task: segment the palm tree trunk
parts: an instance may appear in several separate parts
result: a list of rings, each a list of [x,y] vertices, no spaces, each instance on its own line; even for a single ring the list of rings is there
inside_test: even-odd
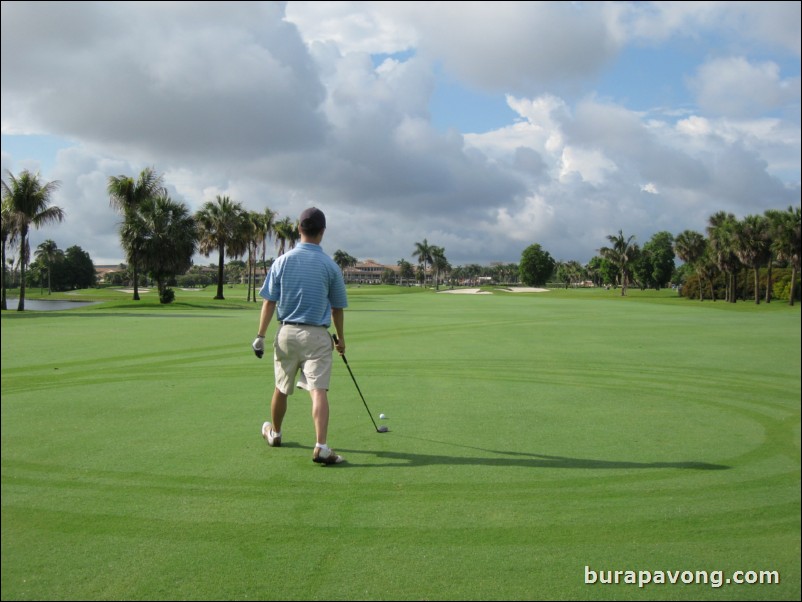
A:
[[[219,251],[218,280],[217,293],[214,299],[224,299],[223,290],[224,258],[224,247],[220,244]]]
[[[3,310],[7,310],[7,302],[6,279],[6,242],[7,241],[3,240],[2,249],[2,272],[0,275],[0,279],[2,279],[2,291],[0,294],[1,295],[0,306]]]
[[[21,254],[20,263],[20,274],[21,278],[20,285],[20,292],[17,311],[24,311],[25,292],[26,288],[25,283],[25,278],[27,258],[28,253],[27,252],[27,233],[24,229],[20,237],[20,250]]]
[[[749,276],[747,267],[743,269],[743,285],[741,298],[744,302],[748,300],[748,289],[747,291],[748,284],[748,280]]]
[[[248,300],[251,300],[251,289],[253,292],[253,301],[256,302],[255,279],[255,261],[252,254],[250,254],[248,269]]]
[[[765,303],[770,303],[771,299],[772,291],[772,272],[773,262],[774,261],[770,260],[768,265],[767,278],[767,284],[765,298]]]
[[[724,298],[725,302],[729,302],[729,295],[730,277],[729,272],[725,272],[723,273],[724,277],[724,282],[725,294]]]
[[[246,302],[251,302],[251,287],[252,279],[251,281],[252,263],[252,256],[249,242],[248,253],[247,271],[246,282],[247,293],[246,296]]]
[[[754,294],[755,298],[755,302],[758,306],[760,303],[759,278],[758,269],[756,265],[754,268],[754,281],[755,289]]]
[[[254,243],[253,248],[253,252],[249,268],[249,276],[250,284],[252,288],[253,300],[254,304],[257,300],[256,285],[256,280],[255,282],[257,268],[256,267],[256,261],[258,250],[258,248]]]
[[[795,292],[795,288],[797,271],[795,264],[792,268],[792,272],[790,284],[790,298],[789,305],[792,306],[794,305]]]
[[[138,284],[138,255],[135,251],[132,255],[133,281],[133,287],[134,291],[133,296],[133,300],[138,301],[140,300]]]

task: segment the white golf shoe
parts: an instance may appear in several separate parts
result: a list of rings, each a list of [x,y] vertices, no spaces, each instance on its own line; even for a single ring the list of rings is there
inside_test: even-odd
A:
[[[262,427],[262,434],[263,438],[267,441],[268,445],[272,447],[281,447],[281,433],[275,433],[270,422],[265,422]]]

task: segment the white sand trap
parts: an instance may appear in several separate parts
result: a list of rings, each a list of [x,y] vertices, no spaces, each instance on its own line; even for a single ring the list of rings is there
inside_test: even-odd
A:
[[[510,288],[501,288],[496,290],[507,292],[520,293],[533,293],[548,292],[548,289],[541,288],[525,287],[512,287]]]
[[[134,293],[134,289],[117,289],[119,293],[120,292],[132,294]],[[150,292],[150,289],[144,288],[139,288],[138,291],[141,294]]]
[[[548,292],[549,289],[529,287],[511,287],[509,288],[498,288],[495,290],[502,292],[525,293],[533,293]],[[439,291],[440,293],[461,294],[492,294],[491,292],[482,290],[478,288],[467,288],[465,289],[452,289]]]
[[[472,289],[454,289],[438,291],[439,293],[462,294],[493,294],[486,291],[482,291],[477,288]]]

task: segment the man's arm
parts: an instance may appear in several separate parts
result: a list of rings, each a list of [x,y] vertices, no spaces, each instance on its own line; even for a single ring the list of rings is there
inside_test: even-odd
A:
[[[332,321],[336,332],[337,337],[336,350],[342,355],[345,351],[344,324],[344,308],[336,308],[332,307],[331,313],[332,317]]]
[[[262,358],[264,351],[264,340],[267,329],[275,311],[276,306],[276,302],[267,300],[264,300],[261,311],[258,332],[257,336],[252,345],[253,350],[258,358]]]
[[[258,336],[264,337],[274,314],[276,306],[276,301],[264,300],[260,315],[260,319],[258,332]]]

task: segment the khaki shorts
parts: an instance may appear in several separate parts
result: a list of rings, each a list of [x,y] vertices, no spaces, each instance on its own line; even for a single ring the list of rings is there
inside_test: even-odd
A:
[[[276,388],[288,395],[293,394],[299,369],[302,371],[302,379],[307,389],[329,389],[331,375],[333,342],[326,327],[317,326],[289,325],[280,326],[274,341],[274,367]]]

